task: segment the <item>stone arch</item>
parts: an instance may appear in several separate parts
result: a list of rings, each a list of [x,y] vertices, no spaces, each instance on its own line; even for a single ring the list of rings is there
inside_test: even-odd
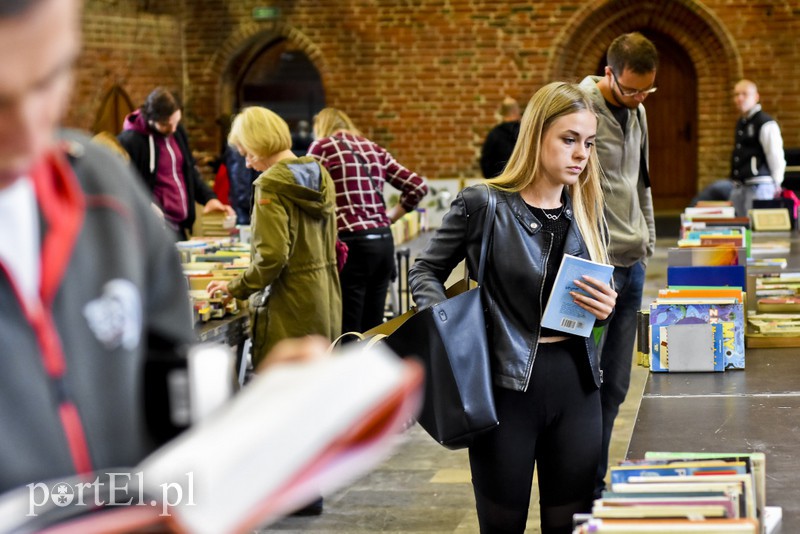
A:
[[[268,28],[256,22],[248,22],[233,32],[209,59],[202,71],[202,76],[210,86],[216,85],[216,115],[232,112],[231,89],[231,68],[237,59],[250,58],[258,54],[269,43],[284,39],[292,45],[306,54],[319,72],[322,79],[323,87],[327,86],[327,77],[328,69],[321,50],[313,40],[295,27],[281,22],[275,24]]]
[[[698,175],[700,186],[728,173],[727,158],[730,150],[731,118],[730,92],[733,85],[742,75],[742,59],[733,38],[714,14],[704,6],[692,0],[674,0],[670,2],[631,0],[594,0],[577,11],[555,40],[547,71],[550,79],[574,79],[596,70],[612,40],[622,33],[638,30],[650,30],[668,36],[686,51],[693,62],[697,72],[699,98],[697,140],[699,154]]]

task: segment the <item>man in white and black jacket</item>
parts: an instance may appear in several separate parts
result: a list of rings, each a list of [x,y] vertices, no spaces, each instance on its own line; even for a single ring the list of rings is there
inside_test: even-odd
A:
[[[782,184],[786,165],[780,128],[775,120],[769,115],[762,111],[759,94],[755,83],[744,78],[736,83],[734,90],[734,103],[741,115],[736,125],[734,147],[731,158],[731,176],[733,187],[730,198],[736,210],[736,216],[746,216],[753,204],[753,200],[768,200],[775,197]]]

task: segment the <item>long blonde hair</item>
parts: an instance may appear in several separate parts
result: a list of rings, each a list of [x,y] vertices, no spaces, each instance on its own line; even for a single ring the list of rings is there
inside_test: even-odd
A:
[[[564,82],[553,82],[539,89],[530,99],[522,117],[519,136],[505,169],[499,176],[488,181],[499,189],[511,192],[521,191],[539,179],[541,148],[542,140],[546,131],[556,119],[569,114],[586,110],[596,115],[596,110],[589,97],[578,85]],[[575,184],[567,187],[573,206],[574,217],[592,259],[601,262],[608,263],[607,245],[605,237],[607,233],[604,212],[604,197],[601,182],[601,168],[594,148],[590,153],[586,167]]]
[[[314,118],[313,131],[315,138],[319,139],[331,136],[338,131],[343,130],[353,134],[361,136],[361,132],[356,128],[353,122],[345,112],[332,107],[327,107],[318,112]]]

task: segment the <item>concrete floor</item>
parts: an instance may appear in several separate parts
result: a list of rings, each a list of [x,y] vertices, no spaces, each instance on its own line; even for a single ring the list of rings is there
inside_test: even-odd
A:
[[[404,435],[399,437],[400,443],[395,454],[372,472],[349,486],[325,498],[323,515],[312,517],[289,517],[258,532],[350,533],[367,532],[398,533],[479,533],[466,451],[450,451],[437,444],[418,426],[414,426]],[[631,384],[627,398],[615,423],[610,452],[610,462],[617,462],[625,457],[648,371],[644,368],[636,366],[634,361]],[[644,302],[649,302],[666,283],[666,247],[675,245],[674,237],[664,237],[648,267]],[[539,533],[538,496],[534,482],[527,533]]]

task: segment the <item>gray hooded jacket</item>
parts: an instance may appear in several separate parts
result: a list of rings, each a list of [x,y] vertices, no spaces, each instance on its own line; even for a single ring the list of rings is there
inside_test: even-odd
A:
[[[655,245],[655,227],[651,189],[645,185],[641,171],[641,156],[645,158],[645,168],[649,168],[648,131],[645,109],[640,103],[636,111],[629,110],[628,124],[625,133],[606,105],[605,100],[596,84],[601,79],[596,76],[588,76],[579,85],[589,94],[599,112],[596,145],[597,154],[604,174],[602,181],[606,205],[605,213],[610,234],[609,255],[612,265],[628,268],[639,261],[646,262],[653,253]]]

